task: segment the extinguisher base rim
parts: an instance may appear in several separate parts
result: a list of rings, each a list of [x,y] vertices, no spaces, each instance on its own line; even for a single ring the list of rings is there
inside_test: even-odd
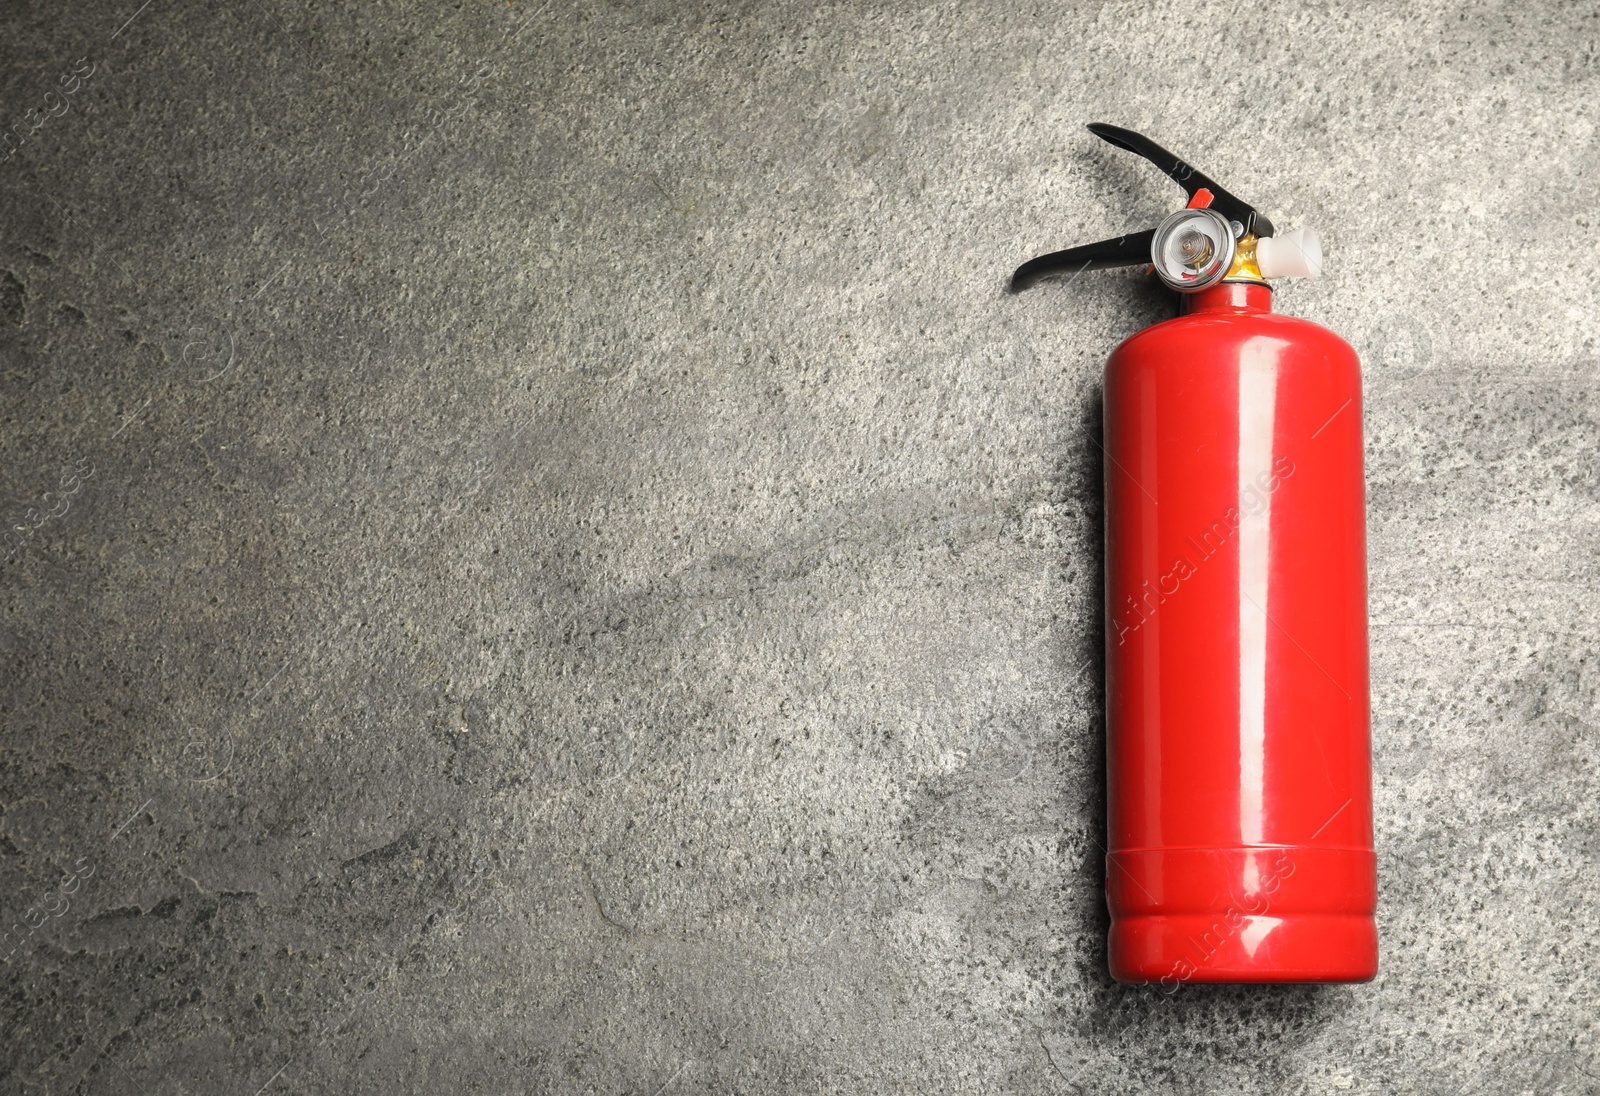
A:
[[[1374,918],[1359,914],[1306,914],[1286,916],[1244,916],[1236,927],[1207,913],[1121,918],[1111,927],[1110,962],[1112,978],[1121,983],[1171,986],[1184,984],[1359,983],[1371,981],[1378,972],[1378,941]]]

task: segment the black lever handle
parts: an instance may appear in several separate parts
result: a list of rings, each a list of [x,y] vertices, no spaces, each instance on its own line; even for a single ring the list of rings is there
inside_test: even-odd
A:
[[[1211,191],[1213,198],[1210,207],[1229,219],[1244,226],[1244,233],[1264,237],[1273,236],[1275,231],[1270,221],[1252,206],[1233,195],[1213,180],[1188,163],[1139,133],[1105,123],[1090,123],[1088,129],[1112,145],[1137,154],[1153,163],[1182,187],[1191,199],[1202,188]]]

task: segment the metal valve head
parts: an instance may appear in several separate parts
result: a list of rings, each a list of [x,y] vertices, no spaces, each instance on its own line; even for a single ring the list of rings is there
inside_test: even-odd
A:
[[[1014,293],[1055,275],[1074,275],[1084,271],[1150,263],[1165,283],[1180,292],[1193,292],[1216,283],[1225,277],[1233,259],[1237,240],[1249,234],[1262,238],[1274,236],[1274,228],[1266,217],[1194,167],[1137,132],[1103,123],[1092,123],[1087,128],[1105,141],[1148,159],[1186,190],[1191,207],[1168,216],[1158,228],[1048,254],[1024,263],[1013,275],[1010,288]]]

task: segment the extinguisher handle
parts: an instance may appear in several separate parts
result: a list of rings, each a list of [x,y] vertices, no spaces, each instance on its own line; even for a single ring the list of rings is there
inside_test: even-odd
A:
[[[1074,276],[1085,271],[1150,263],[1154,229],[1124,235],[1115,239],[1077,246],[1035,258],[1025,263],[1014,272],[1010,285],[1010,292],[1020,292],[1049,277],[1060,275]]]
[[[1272,223],[1252,206],[1232,194],[1213,180],[1185,161],[1148,138],[1136,132],[1105,123],[1090,123],[1087,128],[1108,143],[1141,156],[1154,164],[1183,188],[1191,199],[1201,189],[1209,190],[1214,195],[1210,207],[1229,219],[1243,226],[1243,234],[1253,234],[1259,237],[1269,237],[1276,234]]]

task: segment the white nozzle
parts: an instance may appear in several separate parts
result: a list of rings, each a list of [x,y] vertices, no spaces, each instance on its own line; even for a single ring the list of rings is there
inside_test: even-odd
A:
[[[1261,274],[1267,278],[1290,277],[1319,277],[1321,270],[1321,253],[1319,237],[1313,229],[1301,228],[1279,236],[1262,238],[1257,242],[1256,257]]]

